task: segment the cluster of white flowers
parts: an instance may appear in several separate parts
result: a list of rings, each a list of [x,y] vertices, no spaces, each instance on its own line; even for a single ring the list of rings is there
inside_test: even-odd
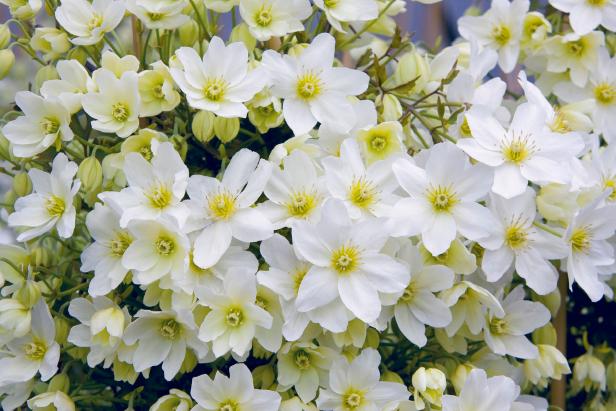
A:
[[[34,27],[32,20],[42,7],[41,1],[3,0],[30,42],[15,42],[44,65],[33,91],[20,91],[2,129],[2,171],[14,178],[3,207],[21,245],[0,246],[0,392],[3,410],[14,410],[26,402],[34,410],[114,409],[264,411],[339,410],[546,411],[547,402],[534,394],[570,371],[566,358],[556,349],[552,319],[565,297],[559,277],[582,289],[593,302],[613,296],[612,277],[616,270],[616,63],[604,30],[616,30],[616,6],[613,1],[551,0],[551,19],[529,8],[529,0],[494,0],[485,14],[464,16],[458,23],[462,38],[435,55],[414,45],[396,29],[393,17],[405,11],[405,0],[132,0],[65,0],[44,2],[58,27]],[[591,389],[605,390],[605,372],[581,357],[575,378],[603,382]],[[230,13],[235,24],[229,42],[217,36],[219,16]],[[115,31],[132,24],[132,55]],[[508,83],[494,75],[496,68],[510,74]]]

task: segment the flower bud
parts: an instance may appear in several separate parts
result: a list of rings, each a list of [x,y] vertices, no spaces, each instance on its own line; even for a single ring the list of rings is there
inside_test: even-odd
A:
[[[0,27],[0,49],[5,49],[10,43],[11,38],[11,34],[10,29],[7,24],[1,24]]]
[[[192,126],[192,131],[196,139],[202,143],[207,143],[214,137],[215,133],[214,129],[215,119],[215,115],[208,111],[200,111],[193,117]]]
[[[72,399],[66,394],[60,391],[53,392],[46,392],[33,397],[27,401],[28,407],[33,411],[68,411],[75,410],[75,405]]]
[[[257,41],[252,35],[249,30],[247,23],[241,23],[236,26],[233,29],[230,36],[230,42],[243,42],[250,53],[252,52],[256,46]]]
[[[579,208],[576,194],[572,193],[567,185],[551,183],[543,186],[540,190],[536,199],[537,207],[542,216],[551,221],[567,224],[573,215]]]
[[[47,61],[53,60],[63,55],[71,48],[71,44],[67,35],[64,31],[50,27],[43,27],[36,29],[34,34],[30,41],[31,47],[36,51],[43,53],[43,58]]]
[[[451,376],[450,379],[455,390],[458,395],[461,392],[464,385],[468,376],[474,367],[469,364],[459,364]]]
[[[537,358],[526,360],[524,363],[524,375],[532,384],[541,388],[547,387],[550,379],[555,379],[559,380],[563,374],[570,374],[570,369],[567,360],[559,350],[553,346],[538,344],[538,354]]]
[[[546,325],[533,331],[532,335],[532,339],[535,344],[551,345],[555,346],[557,342],[557,336],[556,331],[554,327],[551,323],[547,323]]]
[[[0,300],[0,329],[4,335],[4,333],[10,335],[14,338],[22,337],[30,331],[31,327],[31,313],[30,309],[17,299],[13,298],[5,298]]]
[[[198,363],[198,359],[195,354],[193,350],[187,350],[184,359],[180,368],[179,373],[188,373],[192,372],[197,365]]]
[[[401,118],[404,112],[401,104],[397,97],[391,94],[385,94],[382,100],[382,115],[383,121],[396,121]]]
[[[14,297],[18,300],[25,306],[30,308],[34,306],[38,301],[41,297],[41,293],[40,286],[35,281],[31,280],[26,280],[20,288],[15,292]]]
[[[32,189],[32,183],[27,173],[22,172],[15,175],[13,179],[13,190],[18,197],[23,197],[31,193]]]
[[[2,49],[0,52],[0,80],[7,76],[14,64],[15,60],[15,55],[11,49]]]
[[[170,141],[172,144],[174,148],[179,154],[182,159],[185,160],[187,153],[188,149],[188,145],[185,138],[180,135],[176,134],[176,135],[171,136]]]
[[[415,50],[406,54],[401,57],[392,77],[385,82],[384,86],[389,89],[402,86],[407,85],[402,92],[404,94],[412,94],[420,91],[430,78],[430,66],[425,54]]]
[[[310,45],[305,43],[301,43],[293,46],[289,49],[288,54],[289,56],[294,57],[299,57],[303,52],[303,51]]]
[[[420,410],[425,409],[425,402],[440,407],[443,393],[446,387],[446,376],[441,370],[434,368],[427,368],[421,367],[412,375],[412,384],[414,391],[415,406]]]
[[[214,121],[214,131],[216,135],[223,143],[227,143],[231,141],[236,138],[239,132],[240,127],[240,123],[238,118],[230,118],[216,117]]]
[[[39,266],[46,267],[50,267],[53,263],[53,258],[48,248],[42,247],[37,247],[32,249],[30,253],[31,264],[35,267]]]
[[[71,327],[69,321],[65,317],[57,316],[53,318],[56,330],[56,334],[55,339],[58,344],[62,345],[66,344],[69,332]]]
[[[93,156],[89,156],[82,161],[78,169],[77,176],[81,182],[83,190],[87,193],[94,191],[100,190],[102,185],[103,175],[102,166],[98,159]]]
[[[606,368],[602,361],[596,357],[590,352],[589,352],[576,359],[573,371],[573,384],[580,388],[583,388],[587,391],[594,389],[606,390]]]
[[[28,20],[32,19],[41,8],[42,2],[18,1],[8,1],[10,13],[13,17],[19,20]],[[30,7],[35,4],[34,8]],[[2,2],[5,4],[7,2]]]
[[[381,381],[388,382],[392,382],[397,383],[404,384],[404,382],[400,375],[392,371],[388,370],[381,375]]]
[[[65,373],[55,375],[50,381],[47,391],[50,392],[60,391],[66,393],[67,393],[70,387],[70,382],[69,378]]]
[[[176,389],[171,389],[169,394],[164,396],[160,398],[150,407],[149,411],[165,411],[188,410],[193,407],[193,403],[191,397],[183,391]]]
[[[3,198],[3,203],[6,205],[5,208],[9,206],[12,211],[13,207],[13,206],[17,198],[17,196],[13,190],[11,189],[12,190],[7,190]]]
[[[58,73],[56,69],[53,65],[47,65],[39,69],[35,76],[34,81],[34,87],[36,92],[39,91],[43,83],[49,80],[59,79]]]
[[[255,387],[263,389],[268,389],[272,387],[275,382],[275,376],[274,369],[272,365],[267,364],[255,368],[252,373]]]
[[[178,34],[181,46],[185,46],[190,47],[198,41],[199,37],[199,25],[192,19],[178,28]]]
[[[552,316],[555,317],[560,309],[561,302],[561,298],[562,298],[558,289],[557,289],[552,292],[546,295],[538,295],[533,292],[533,300],[540,302],[544,305],[549,309]]]
[[[376,329],[372,328],[368,328],[366,338],[364,342],[364,348],[372,348],[377,349],[380,343],[380,337],[379,333]]]
[[[68,51],[67,58],[67,59],[71,59],[79,61],[81,64],[85,66],[88,56],[84,48],[82,47],[76,47]]]

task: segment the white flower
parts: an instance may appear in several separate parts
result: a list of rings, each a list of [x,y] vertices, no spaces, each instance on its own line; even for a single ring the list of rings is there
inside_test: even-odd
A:
[[[146,117],[155,116],[163,112],[170,111],[177,107],[181,100],[181,96],[175,88],[174,83],[168,68],[163,62],[159,61],[151,64],[153,70],[146,70],[139,73],[138,87],[141,99],[141,115]]]
[[[204,358],[210,347],[197,339],[197,328],[191,311],[184,309],[178,309],[158,312],[146,310],[141,310],[135,315],[137,319],[126,328],[123,339],[127,345],[137,344],[132,360],[135,371],[140,372],[162,363],[165,380],[170,381],[178,373],[186,355],[187,348],[192,349],[198,359]]]
[[[119,225],[124,228],[132,221],[167,219],[182,227],[188,216],[187,208],[181,202],[185,194],[188,183],[189,171],[182,159],[170,142],[164,142],[153,146],[155,153],[150,163],[141,154],[133,152],[127,154],[124,163],[124,173],[128,182],[128,187],[119,192],[111,191],[100,194],[99,197],[113,207],[121,215]]]
[[[3,344],[15,338],[23,337],[25,335],[30,331],[32,314],[31,309],[16,298],[2,298],[0,301],[0,344]]]
[[[294,221],[308,220],[313,221],[318,220],[322,203],[325,197],[323,179],[320,177],[314,162],[304,151],[296,150],[282,160],[282,167],[273,167],[272,174],[264,191],[269,200],[259,206],[259,210],[266,214],[273,223],[275,229],[291,226]]]
[[[165,221],[135,221],[127,228],[134,239],[125,251],[122,257],[122,263],[125,268],[132,270],[133,280],[136,284],[148,285],[168,275],[180,275],[186,270],[190,246],[188,238],[178,230],[177,226]]]
[[[191,19],[186,15],[181,13],[188,3],[184,1],[164,0],[126,0],[126,8],[141,20],[147,28],[153,30],[160,29],[173,30],[187,23]]]
[[[71,40],[74,44],[81,45],[92,45],[100,42],[105,34],[114,30],[120,23],[124,15],[125,7],[124,2],[111,0],[97,0],[92,3],[86,0],[62,0],[60,7],[56,8],[55,15],[56,19],[61,26],[68,32],[76,37]]]
[[[12,154],[18,157],[33,157],[43,152],[52,146],[61,147],[62,142],[72,141],[74,135],[70,127],[71,115],[61,100],[41,97],[29,91],[21,91],[16,93],[15,98],[16,103],[24,114],[16,119],[6,124],[2,129],[2,133],[11,143]]]
[[[470,112],[466,115],[473,138],[462,139],[458,141],[458,146],[476,160],[495,169],[492,191],[508,199],[524,193],[529,181],[537,183],[554,182],[564,184],[571,180],[571,171],[567,166],[585,146],[580,136],[570,136],[564,138],[546,127],[546,114],[542,108],[530,103],[524,103],[517,108],[510,126],[507,130],[493,117],[480,110]]]
[[[377,2],[373,0],[314,0],[315,5],[325,12],[328,21],[337,31],[345,32],[341,24],[345,23],[373,20],[377,18],[379,11]]]
[[[604,294],[611,295],[612,291],[599,276],[600,267],[612,265],[615,260],[615,254],[613,246],[606,241],[615,234],[616,228],[616,204],[601,206],[610,191],[607,192],[580,210],[572,219],[564,236],[565,241],[569,249],[566,265],[570,287],[576,282],[586,293],[593,302],[600,300]]]
[[[547,71],[555,73],[564,73],[568,71],[571,82],[577,86],[582,87],[586,84],[589,74],[598,64],[598,52],[600,48],[604,46],[605,40],[604,34],[599,31],[595,31],[581,36],[574,33],[570,33],[563,36],[555,36],[546,41],[544,45],[544,49],[547,56]]]
[[[442,397],[447,385],[446,376],[442,371],[436,368],[427,368],[421,367],[412,374],[412,385],[414,389],[414,401],[418,410],[422,410],[425,409],[425,402],[441,407]]]
[[[67,340],[79,347],[89,347],[87,361],[89,366],[94,367],[104,361],[104,367],[109,367],[116,356],[116,352],[122,340],[124,330],[130,321],[130,316],[126,308],[121,309],[112,301],[105,297],[96,297],[91,302],[84,298],[78,298],[71,300],[69,307],[69,314],[78,319],[81,323],[71,328]]]
[[[567,359],[557,348],[551,345],[543,344],[537,345],[539,356],[535,359],[529,359],[524,361],[524,374],[527,380],[541,388],[547,388],[549,381],[553,379],[560,380],[563,375],[570,374],[571,372]]]
[[[381,311],[381,299],[379,293],[396,293],[402,291],[408,283],[409,275],[407,266],[380,252],[389,236],[383,221],[375,218],[356,223],[352,223],[343,204],[337,200],[330,200],[324,204],[322,220],[317,224],[311,224],[307,222],[297,222],[292,231],[294,247],[298,255],[313,264],[300,284],[296,304],[298,311],[307,312],[320,308],[339,298],[348,309],[358,318],[367,323],[377,319]]]
[[[221,13],[226,13],[232,10],[236,6],[240,4],[240,0],[204,0],[205,7],[216,12]]]
[[[80,184],[79,180],[72,181],[77,171],[77,164],[68,160],[65,154],[59,153],[53,160],[51,173],[47,173],[35,168],[31,169],[28,174],[33,186],[33,193],[27,196],[19,198],[15,203],[15,212],[9,215],[8,224],[12,227],[28,227],[16,239],[21,242],[30,240],[52,230],[55,226],[60,238],[68,238],[72,236],[75,225],[76,211],[72,200],[79,190]]]
[[[271,223],[262,212],[252,206],[262,193],[271,173],[271,164],[259,158],[259,154],[243,148],[232,158],[225,171],[222,181],[212,177],[194,175],[190,178],[187,191],[190,198],[186,203],[191,213],[191,226],[201,231],[195,241],[194,263],[203,268],[210,267],[215,264],[230,246],[232,238],[246,242],[254,242],[263,240],[273,235],[273,228]]]
[[[616,31],[616,2],[613,0],[588,0],[584,1],[570,0],[549,0],[550,4],[557,9],[569,14],[569,21],[576,34],[583,35],[588,33],[600,25],[611,31]]]
[[[92,78],[99,91],[87,93],[82,99],[82,104],[86,113],[96,120],[91,122],[93,129],[107,133],[114,133],[125,139],[139,128],[140,99],[138,88],[138,77],[136,72],[126,72],[118,79],[114,73],[107,69],[103,68],[95,71]]]
[[[43,83],[40,90],[41,95],[47,99],[57,97],[71,114],[77,113],[82,107],[82,98],[87,92],[95,91],[96,87],[88,72],[80,62],[76,60],[63,60],[56,63],[56,69],[60,78],[48,80]]]
[[[191,107],[198,109],[212,112],[221,117],[246,117],[248,111],[244,103],[248,101],[263,88],[265,81],[263,74],[259,69],[248,70],[248,53],[245,45],[239,41],[226,46],[219,37],[213,37],[202,60],[193,48],[183,47],[176,51],[176,55],[183,68],[170,67],[170,71],[173,78],[185,94]]]
[[[8,355],[0,358],[0,368],[2,372],[0,376],[0,387],[15,383],[25,382],[31,379],[39,372],[42,381],[47,381],[56,374],[60,355],[60,347],[55,340],[56,333],[55,325],[45,301],[41,298],[32,310],[32,325],[30,333],[22,337],[16,338],[7,344]]]
[[[566,249],[562,240],[541,230],[533,225],[536,215],[535,193],[530,187],[525,192],[519,196],[508,199],[493,194],[490,199],[489,207],[497,217],[494,233],[489,238],[478,241],[486,249],[482,259],[482,268],[490,282],[498,281],[513,266],[520,277],[524,278],[528,287],[541,295],[545,295],[555,290],[557,286],[558,272],[548,260],[556,260],[566,256]]]
[[[128,273],[128,269],[123,266],[121,258],[134,239],[129,231],[120,227],[119,222],[120,217],[111,207],[97,203],[92,211],[86,216],[86,225],[90,234],[95,241],[86,248],[81,255],[81,272],[87,272],[94,271],[94,278],[90,281],[88,292],[93,297],[105,295],[119,286]]]
[[[396,409],[400,401],[408,400],[410,394],[405,386],[399,383],[378,381],[380,377],[379,368],[381,357],[375,349],[367,348],[350,363],[345,357],[338,357],[331,366],[329,377],[329,388],[320,390],[319,396],[316,401],[320,410],[355,410],[360,411]]]
[[[195,411],[245,410],[264,411],[277,411],[280,406],[281,399],[279,394],[273,391],[267,390],[254,389],[252,374],[245,364],[235,364],[229,368],[229,378],[217,371],[213,380],[207,374],[192,379],[191,397],[195,399],[198,405],[192,409]]]
[[[425,168],[421,168],[404,159],[397,160],[392,167],[399,183],[410,197],[402,199],[395,205],[391,222],[393,234],[397,236],[421,235],[423,245],[435,256],[444,253],[456,237],[457,232],[472,240],[488,237],[494,218],[488,210],[478,203],[488,192],[493,177],[482,165],[471,165],[466,155],[451,143],[440,143],[431,148],[426,154]]]
[[[520,47],[524,19],[529,9],[530,4],[529,0],[497,0],[493,0],[490,9],[481,16],[464,16],[458,22],[458,27],[461,35],[466,39],[476,41],[480,46],[496,50],[499,54],[499,64],[502,70],[507,73],[512,71],[517,63]]]
[[[451,322],[452,318],[449,308],[442,300],[436,297],[434,293],[448,289],[453,286],[454,274],[449,267],[441,265],[431,265],[423,266],[421,256],[417,248],[412,246],[409,242],[405,242],[397,257],[410,265],[411,279],[405,289],[399,297],[393,308],[393,313],[397,324],[404,336],[416,345],[422,347],[428,342],[425,333],[425,325],[436,327],[445,327]]]
[[[306,19],[311,15],[312,11],[309,0],[240,0],[239,8],[242,19],[248,24],[250,32],[257,40],[266,41],[273,37],[280,37],[293,32],[303,31],[304,27],[302,21]]]
[[[296,135],[307,134],[318,122],[343,132],[349,132],[358,120],[347,97],[359,95],[368,88],[369,77],[361,71],[340,67],[333,67],[335,48],[335,39],[330,35],[325,33],[317,36],[313,41],[298,57],[283,56],[269,49],[264,53],[262,63],[273,82],[272,93],[276,96],[285,99],[283,103],[283,112],[286,122]]]
[[[75,411],[75,405],[72,399],[68,395],[61,391],[57,391],[53,392],[45,392],[29,399],[27,403],[31,410],[36,411],[45,411],[49,410],[60,411]]]
[[[272,327],[272,315],[256,304],[257,291],[256,284],[256,277],[253,272],[239,269],[227,273],[223,281],[223,290],[213,290],[204,287],[196,289],[196,293],[201,303],[209,306],[211,310],[204,319],[199,330],[199,339],[206,342],[212,342],[212,351],[217,358],[231,351],[239,357],[246,355],[252,346],[252,341],[256,334],[257,327],[268,329]]]
[[[443,411],[491,411],[495,410],[504,411],[528,411],[534,408],[522,408],[522,404],[514,402],[520,395],[520,389],[513,380],[505,376],[498,376],[487,378],[486,372],[481,369],[474,369],[469,374],[459,396],[447,395],[443,396]]]
[[[325,170],[325,178],[328,189],[332,197],[341,200],[346,206],[350,216],[354,219],[359,219],[371,216],[384,217],[388,215],[397,198],[392,194],[398,187],[392,168],[391,160],[380,160],[366,166],[362,158],[357,140],[347,139],[341,144],[339,157],[330,157],[323,159],[322,164]]]
[[[485,342],[492,351],[499,355],[509,355],[524,359],[537,358],[538,354],[537,348],[525,335],[543,326],[550,321],[551,316],[549,311],[542,303],[524,300],[524,291],[522,286],[518,286],[504,299],[502,305],[505,315],[501,316],[491,311],[488,312],[488,325],[484,329]]]
[[[316,396],[321,381],[326,381],[328,372],[335,352],[331,349],[324,346],[318,346],[312,343],[306,342],[300,342],[296,343],[285,343],[277,354],[277,360],[278,382],[284,387],[294,387],[298,395],[303,402],[307,403],[313,400]]]

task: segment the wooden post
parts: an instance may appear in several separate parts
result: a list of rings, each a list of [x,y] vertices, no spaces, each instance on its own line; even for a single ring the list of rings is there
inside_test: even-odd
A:
[[[553,321],[557,336],[557,348],[566,358],[567,354],[567,308],[568,282],[567,275],[561,272],[560,275],[558,286],[561,297],[561,304],[556,316]],[[567,389],[566,376],[562,376],[560,380],[552,380],[550,394],[551,405],[559,407],[564,411],[566,410],[566,393]]]

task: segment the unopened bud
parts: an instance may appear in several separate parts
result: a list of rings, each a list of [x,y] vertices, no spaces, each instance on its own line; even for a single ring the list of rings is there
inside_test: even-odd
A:
[[[23,197],[31,193],[32,189],[32,183],[27,173],[23,172],[15,175],[13,179],[13,190],[18,197]]]
[[[48,65],[39,69],[35,76],[34,83],[35,91],[38,92],[45,81],[59,79],[58,73],[56,69],[53,65]]]
[[[11,33],[9,28],[7,24],[1,24],[0,27],[0,49],[4,49],[9,45],[11,38]]]
[[[48,392],[54,392],[59,391],[67,393],[70,387],[70,382],[69,378],[66,374],[62,373],[57,375],[52,378],[49,384],[48,388]]]
[[[533,343],[538,344],[555,346],[557,342],[557,336],[556,331],[554,327],[551,323],[547,323],[546,325],[542,327],[535,330],[532,334]]]
[[[192,131],[194,135],[197,140],[203,143],[207,143],[214,137],[215,133],[214,128],[215,120],[215,116],[213,113],[206,111],[200,111],[193,117],[192,126]]]
[[[247,23],[242,23],[233,28],[230,37],[230,42],[243,42],[250,53],[256,46],[257,40],[253,37],[249,30]]]
[[[240,127],[240,123],[238,118],[230,118],[216,117],[214,123],[214,130],[216,135],[223,143],[227,143],[235,139],[239,132]]]
[[[54,321],[56,332],[55,339],[58,344],[62,345],[66,344],[69,332],[71,327],[68,321],[65,317],[55,316]]]
[[[82,161],[78,169],[77,175],[81,182],[83,190],[87,193],[94,191],[100,190],[102,184],[103,176],[102,166],[97,158],[93,156],[89,156]]]
[[[11,49],[2,49],[0,52],[0,80],[7,76],[14,64],[15,60],[15,55]]]
[[[31,280],[26,280],[19,290],[17,290],[14,295],[14,298],[20,301],[24,306],[29,307],[33,307],[38,301],[41,297],[41,291],[39,285],[35,281]]]
[[[31,264],[35,267],[41,266],[42,267],[49,267],[53,264],[53,259],[48,248],[42,247],[37,247],[32,250],[30,254]]]
[[[198,41],[199,37],[199,25],[192,19],[178,28],[178,34],[181,46],[191,47]]]

